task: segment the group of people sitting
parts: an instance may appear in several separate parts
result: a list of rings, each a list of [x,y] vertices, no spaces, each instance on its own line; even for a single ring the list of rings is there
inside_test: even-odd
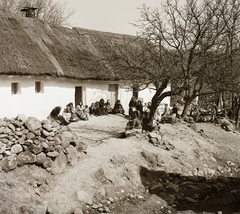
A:
[[[151,102],[146,103],[143,105],[141,100],[136,100],[133,96],[129,103],[129,121],[127,124],[126,130],[135,129],[140,129],[145,130],[148,128],[142,126],[147,125],[148,125],[149,115],[150,114]],[[159,125],[161,123],[166,123],[170,118],[172,122],[174,118],[178,118],[180,117],[179,113],[179,109],[177,105],[175,103],[171,109],[168,105],[169,104],[164,104],[164,106],[159,102],[157,102],[157,107],[154,116],[155,125]]]
[[[83,121],[89,120],[90,116],[95,115],[93,116],[98,116],[111,114],[115,114],[119,113],[124,115],[125,112],[120,100],[117,100],[113,108],[111,106],[109,98],[105,103],[104,99],[100,99],[100,101],[96,101],[94,104],[93,102],[89,108],[88,105],[83,105],[83,101],[82,103],[81,100],[75,108],[72,102],[68,103],[63,111],[62,115],[60,115],[61,109],[63,109],[59,106],[58,106],[53,109],[48,117],[48,119],[57,121],[58,123],[66,125],[70,123],[71,122],[75,122],[81,120],[85,120]]]
[[[125,114],[125,111],[122,105],[120,100],[117,100],[115,103],[113,108],[112,109],[111,104],[109,98],[105,103],[104,99],[100,99],[100,101],[96,101],[94,104],[93,102],[89,108],[90,114],[91,115],[98,116],[112,114]]]

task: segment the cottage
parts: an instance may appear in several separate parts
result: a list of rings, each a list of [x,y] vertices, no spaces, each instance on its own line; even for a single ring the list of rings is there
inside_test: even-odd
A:
[[[1,97],[0,114],[0,118],[7,117],[15,117],[20,113],[29,116],[34,116],[40,119],[45,119],[52,109],[56,106],[62,106],[63,109],[67,103],[72,102],[76,105],[80,101],[88,105],[101,98],[105,99],[110,99],[112,104],[119,98],[128,113],[128,103],[134,93],[125,87],[119,76],[114,73],[114,69],[98,58],[104,57],[104,41],[115,40],[121,40],[124,35],[96,31],[78,28],[70,28],[59,26],[51,26],[41,20],[22,17],[6,13],[0,10],[0,23],[1,27],[0,36],[0,93]],[[138,95],[146,102],[150,101],[154,92],[148,89]]]

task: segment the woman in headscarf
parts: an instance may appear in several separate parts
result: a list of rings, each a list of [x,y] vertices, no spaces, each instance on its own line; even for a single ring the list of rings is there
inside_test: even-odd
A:
[[[125,112],[122,105],[120,100],[117,100],[114,106],[113,111],[114,114],[118,113],[122,114],[126,113]]]

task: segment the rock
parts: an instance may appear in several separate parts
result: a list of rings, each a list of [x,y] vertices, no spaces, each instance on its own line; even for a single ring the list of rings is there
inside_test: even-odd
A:
[[[8,156],[12,155],[11,154],[11,152],[7,150],[5,150],[4,154]]]
[[[193,198],[187,197],[186,197],[185,196],[185,200],[192,203],[197,203],[199,201],[194,199]]]
[[[28,117],[27,122],[26,120],[25,124],[29,131],[33,132],[34,131],[41,128],[42,127],[41,123],[37,118],[33,117]]]
[[[47,150],[49,147],[50,146],[46,143],[48,142],[42,142],[41,145],[41,147]]]
[[[92,205],[93,203],[92,199],[91,198],[88,193],[82,190],[80,190],[76,192],[78,201],[84,203],[89,204],[87,205]]]
[[[33,140],[32,139],[28,139],[23,143],[26,145],[31,146],[29,145],[33,144]]]
[[[62,141],[61,142],[60,136],[55,136],[54,138],[54,142],[55,146],[60,145],[61,145]]]
[[[159,136],[159,134],[155,132],[151,132],[148,134],[150,138],[158,138]]]
[[[2,146],[0,148],[0,154],[4,153],[6,149],[6,144],[2,144]]]
[[[19,144],[24,144],[25,140],[24,141],[24,137],[20,137],[18,140]]]
[[[36,164],[39,165],[43,165],[43,164],[46,160],[47,158],[45,153],[42,152],[36,155]],[[50,167],[48,164],[47,168]]]
[[[51,167],[51,170],[53,174],[58,174],[64,172],[65,169],[67,165],[67,158],[65,154],[61,151],[54,161]]]
[[[0,139],[5,138],[9,137],[8,136],[8,134],[0,134]]]
[[[41,130],[39,129],[32,131],[35,135],[36,136],[41,136]]]
[[[66,149],[67,153],[67,157],[69,165],[74,166],[77,164],[77,159],[78,161],[77,154],[77,150],[71,145],[69,145]]]
[[[46,120],[42,120],[42,124],[44,125],[45,124],[52,124],[52,121],[48,119],[44,119]]]
[[[51,159],[52,158],[46,157],[46,159],[43,163],[42,165],[44,169],[45,168],[46,169],[51,167],[53,163]]]
[[[7,172],[16,168],[17,166],[18,161],[17,160],[16,154],[13,154],[9,156],[4,158],[1,160],[0,165],[3,171],[4,170],[6,172]]]
[[[44,125],[43,123],[43,127],[42,125],[43,129],[44,129],[49,132],[53,131],[52,130],[52,124],[50,123],[45,123]]]
[[[125,132],[125,136],[128,137],[135,136],[141,133],[142,133],[142,129],[132,129],[130,130],[126,130]]]
[[[76,207],[74,210],[74,214],[83,214],[82,208],[80,207]]]
[[[20,137],[24,134],[20,131],[16,131],[15,134],[19,137]]]
[[[19,129],[20,129],[20,128],[23,124],[23,122],[17,120],[13,120],[12,123],[16,128],[16,130]]]
[[[175,193],[179,192],[179,188],[180,190],[179,186],[172,183],[169,183],[166,188],[166,190],[169,194],[169,192],[174,193]]]
[[[43,136],[48,137],[50,134],[51,133],[45,130],[42,130],[42,132]]]
[[[34,139],[33,143],[36,145],[40,145],[41,143],[42,142],[38,139]]]
[[[49,141],[52,141],[53,142],[52,145],[54,145],[54,141],[54,137],[53,137],[49,135],[46,139]],[[51,134],[50,132],[49,134]]]
[[[35,136],[36,135],[31,132],[30,132],[26,135],[27,139],[33,139]]]
[[[47,155],[49,157],[54,158],[58,156],[59,154],[59,152],[55,151],[51,152],[48,152]]]
[[[164,189],[164,187],[162,183],[161,183],[159,183],[151,187],[151,190],[159,190],[157,191],[162,190]]]
[[[23,151],[23,149],[21,145],[20,144],[16,144],[12,146],[11,149],[11,153],[13,154],[17,154]]]
[[[157,167],[157,162],[156,157],[152,154],[146,151],[142,151],[141,153],[142,155],[146,160],[147,161],[149,162],[154,169]]]
[[[87,149],[88,145],[86,143],[82,142],[78,142],[78,145],[74,148],[76,148],[77,152],[85,151]]]
[[[154,145],[158,145],[158,139],[156,138],[150,138],[150,142]]]
[[[42,152],[43,148],[42,150],[42,147],[32,144],[33,145],[31,145],[28,147],[29,151],[36,155]]]
[[[13,124],[9,124],[8,127],[13,131],[11,132],[15,132],[15,126]]]
[[[34,214],[43,214],[47,213],[47,205],[43,205],[45,204],[41,205],[37,205],[35,209]]]
[[[220,123],[221,128],[225,129],[224,130],[233,132],[234,130],[234,126],[228,119],[224,118],[220,119],[218,121],[219,125]]]
[[[26,205],[24,205],[20,207],[21,213],[25,213],[28,212],[28,209]]]
[[[65,131],[65,132],[62,133],[61,138],[61,144],[63,148],[67,148],[70,144],[70,141],[71,143],[74,139],[74,135],[70,132]]]
[[[26,164],[33,163],[34,163],[35,157],[34,159],[34,155],[29,151],[24,151],[26,152],[23,152],[19,154],[18,153],[17,159],[18,163],[17,164],[18,166],[22,166]]]
[[[27,121],[27,117],[25,115],[21,114],[20,114],[16,117],[16,121],[17,120],[21,122],[26,122]]]

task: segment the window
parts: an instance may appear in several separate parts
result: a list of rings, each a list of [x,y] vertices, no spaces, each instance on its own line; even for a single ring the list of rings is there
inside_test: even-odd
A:
[[[43,93],[44,91],[43,82],[39,81],[38,81],[36,82],[35,83],[35,93]]]
[[[108,87],[108,91],[113,92],[117,92],[118,90],[118,84],[109,84]]]
[[[21,93],[20,88],[20,84],[17,82],[13,82],[15,83],[11,83],[11,93],[14,94],[20,94]]]

